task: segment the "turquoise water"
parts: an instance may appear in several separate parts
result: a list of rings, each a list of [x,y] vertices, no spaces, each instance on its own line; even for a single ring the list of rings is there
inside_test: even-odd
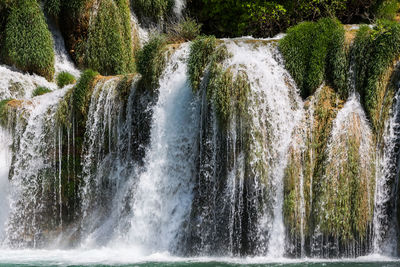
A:
[[[379,255],[371,255],[354,259],[328,260],[275,258],[261,257],[238,258],[224,257],[217,258],[213,257],[182,258],[171,255],[167,252],[163,252],[150,254],[142,251],[138,248],[126,247],[116,247],[112,248],[87,249],[59,250],[0,250],[0,267],[70,267],[107,267],[111,266],[126,267],[202,267],[214,267],[212,266],[225,267],[247,266],[256,267],[298,267],[302,266],[321,267],[351,267],[355,266],[360,267],[391,267],[400,266],[400,260]]]
[[[0,267],[37,267],[41,266],[50,267],[66,266],[71,267],[107,267],[111,266],[132,267],[189,267],[233,267],[240,266],[263,267],[273,267],[277,266],[282,267],[298,267],[302,266],[319,267],[351,267],[355,266],[372,267],[391,267],[400,266],[400,262],[310,262],[286,263],[256,264],[234,263],[212,262],[153,262],[132,264],[122,265],[106,265],[102,264],[86,265],[65,265],[61,263],[55,264],[51,264],[36,262],[38,263],[23,263],[15,264],[9,263],[1,264],[0,262]]]

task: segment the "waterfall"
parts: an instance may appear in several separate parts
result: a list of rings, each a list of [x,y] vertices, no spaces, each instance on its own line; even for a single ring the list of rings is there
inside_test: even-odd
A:
[[[45,236],[44,229],[57,229],[61,219],[59,205],[60,200],[59,193],[58,167],[55,161],[57,153],[58,131],[54,128],[55,120],[55,112],[58,102],[65,92],[64,89],[35,98],[31,101],[17,102],[13,123],[15,127],[12,131],[14,136],[13,145],[13,159],[10,174],[10,215],[7,222],[7,236],[6,243],[14,247],[24,247],[28,245],[34,247],[40,247],[49,242],[49,236]]]
[[[168,251],[176,249],[179,232],[187,221],[191,206],[194,181],[195,157],[197,149],[196,142],[198,135],[198,102],[194,96],[188,81],[186,60],[188,56],[188,44],[184,44],[172,55],[160,81],[159,98],[154,110],[151,132],[150,146],[145,159],[144,170],[138,177],[138,183],[134,193],[134,203],[132,209],[131,228],[128,235],[129,242],[149,252]]]
[[[249,82],[250,90],[244,114],[233,114],[227,132],[220,127],[215,114],[214,106],[203,100],[208,97],[203,96],[200,148],[198,178],[193,206],[189,250],[192,254],[233,255],[247,254],[266,255],[273,257],[280,257],[284,255],[285,243],[285,233],[282,210],[283,200],[283,177],[287,159],[287,151],[292,138],[292,131],[301,119],[303,105],[293,81],[283,66],[275,41],[268,40],[255,44],[249,39],[223,40],[231,56],[224,62],[223,68],[232,72],[236,75],[243,73]],[[206,76],[203,82],[207,82]]]
[[[8,176],[11,164],[12,153],[10,149],[12,143],[11,138],[9,132],[5,129],[0,129],[0,247],[5,235],[5,225],[8,217],[9,209],[9,202],[8,198],[9,190],[9,183]]]
[[[263,161],[267,162],[267,171],[266,184],[261,180],[259,185],[261,188],[267,185],[263,190],[267,190],[269,195],[265,208],[259,215],[259,223],[257,233],[260,239],[258,250],[262,253],[267,253],[269,257],[280,257],[284,256],[285,240],[285,233],[282,210],[283,204],[283,178],[287,160],[287,154],[293,131],[302,117],[303,102],[298,95],[297,89],[286,70],[284,69],[280,55],[274,43],[266,45],[263,49],[244,44],[238,44],[231,41],[228,46],[230,52],[234,55],[229,64],[244,67],[250,81],[251,89],[249,108],[249,112],[252,119],[252,128],[251,133],[254,142],[250,149],[258,152],[261,156],[254,158],[250,165],[254,168]],[[258,131],[261,131],[262,139],[257,138]]]
[[[338,257],[342,255],[353,257],[369,251],[370,242],[369,238],[373,212],[373,193],[375,188],[373,176],[375,172],[374,157],[372,133],[365,114],[360,103],[358,95],[353,93],[335,118],[327,149],[328,153],[326,164],[326,172],[323,178],[323,188],[322,196],[318,205],[320,218],[313,237],[312,255],[322,257]],[[354,240],[349,243],[339,238],[339,235],[352,236]],[[354,203],[354,199],[358,199],[359,203]]]
[[[57,27],[54,22],[52,22],[50,18],[47,18],[49,29],[51,31],[53,38],[54,43],[55,63],[55,75],[56,75],[61,72],[67,72],[73,75],[77,78],[80,76],[80,72],[75,66],[71,58],[67,52],[63,37],[60,31]]]
[[[397,247],[397,243],[396,239],[398,226],[397,221],[397,194],[399,170],[399,153],[400,127],[400,90],[397,90],[394,100],[394,104],[388,121],[386,127],[383,138],[383,142],[384,146],[382,155],[378,154],[377,161],[378,168],[376,178],[375,204],[374,211],[374,221],[373,253],[380,254],[395,255]]]

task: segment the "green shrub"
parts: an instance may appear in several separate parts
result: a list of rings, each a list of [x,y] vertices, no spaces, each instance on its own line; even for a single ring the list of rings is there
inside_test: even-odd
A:
[[[53,40],[51,34],[48,29],[44,16],[36,0],[16,0],[12,6],[7,21],[4,35],[4,44],[2,48],[2,55],[4,59],[8,64],[13,65],[22,70],[36,73],[43,76],[48,80],[52,80],[54,73],[54,61]]]
[[[136,61],[136,66],[137,70],[142,76],[140,81],[139,86],[142,90],[155,90],[159,85],[159,79],[162,74],[166,64],[166,59],[164,54],[166,46],[166,41],[164,36],[157,35],[152,37],[149,41],[142,49],[137,52]]]
[[[39,86],[41,87],[37,87],[32,93],[32,97],[38,96],[51,92],[52,90],[46,87]]]
[[[89,100],[93,82],[95,78],[99,73],[96,72],[90,69],[89,69],[84,71],[84,72],[79,79],[76,86],[75,86],[73,91],[72,96],[73,107],[75,111],[83,115],[85,115]]]
[[[44,11],[48,14],[52,16],[56,17],[60,14],[61,8],[61,0],[45,0],[44,3]]]
[[[285,64],[301,91],[301,95],[305,98],[313,94],[325,79],[332,84],[337,91],[345,92],[347,81],[346,75],[347,69],[346,56],[344,48],[344,31],[343,27],[337,20],[329,19],[320,19],[317,23],[307,22],[302,23],[288,30],[288,34],[280,42],[280,49],[285,59]]]
[[[376,131],[381,131],[381,123],[384,119],[382,113],[387,112],[390,107],[391,99],[386,99],[390,95],[386,87],[389,81],[382,81],[386,72],[392,67],[394,62],[399,59],[400,53],[400,26],[397,22],[385,21],[378,21],[376,26],[371,30],[368,26],[362,26],[357,35],[352,50],[356,64],[356,88],[360,93],[363,103]],[[386,102],[389,100],[390,104]]]
[[[197,23],[194,19],[188,18],[186,18],[181,21],[170,26],[169,25],[167,36],[168,34],[168,42],[173,43],[183,42],[187,42],[193,40],[198,36],[200,35],[201,25]]]
[[[112,0],[104,0],[100,2],[97,14],[89,28],[87,43],[78,52],[84,59],[84,65],[89,68],[99,71],[103,75],[111,75],[128,73],[134,71],[133,52],[130,23],[129,18],[129,8],[127,0],[116,1],[119,3],[117,4]]]
[[[76,78],[71,74],[67,72],[62,72],[58,74],[56,78],[56,81],[59,88],[62,88],[67,85],[72,84],[76,82]]]
[[[133,9],[142,21],[149,19],[153,20],[154,22],[158,22],[163,20],[171,14],[174,6],[174,0],[131,0],[132,5]]]
[[[378,8],[377,11],[376,17],[379,19],[381,19],[394,20],[399,9],[399,1],[397,0],[386,0],[381,3]]]
[[[188,64],[188,71],[189,77],[192,87],[195,92],[199,90],[201,79],[203,75],[204,71],[211,59],[211,57],[216,49],[217,45],[216,37],[211,36],[200,36],[193,41],[190,47],[190,54]]]

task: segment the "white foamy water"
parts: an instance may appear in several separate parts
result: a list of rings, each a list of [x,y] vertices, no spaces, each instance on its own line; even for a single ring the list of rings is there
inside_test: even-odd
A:
[[[64,39],[60,31],[57,27],[57,26],[50,22],[49,25],[49,30],[51,31],[53,38],[54,42],[55,64],[55,78],[59,72],[67,72],[75,76],[76,79],[78,79],[80,75],[80,71],[76,68],[71,58],[66,50],[66,45],[65,47]]]
[[[137,187],[135,191],[131,223],[131,229],[128,234],[130,243],[143,248],[147,252],[163,251],[173,249],[177,241],[177,236],[182,225],[188,218],[192,201],[192,193],[194,182],[194,174],[196,149],[196,139],[198,131],[198,114],[199,108],[198,101],[195,99],[188,81],[186,62],[189,50],[188,44],[184,44],[173,54],[160,81],[159,96],[158,102],[154,109],[153,119],[151,131],[151,144],[145,160],[145,171],[140,175]]]
[[[395,255],[397,247],[397,243],[396,239],[397,233],[398,223],[394,217],[398,213],[397,206],[398,178],[399,172],[398,168],[400,159],[398,155],[398,143],[400,139],[400,123],[399,119],[400,111],[400,90],[398,90],[394,98],[394,105],[391,111],[389,121],[385,124],[386,128],[383,134],[383,142],[384,146],[382,156],[378,151],[377,160],[376,185],[375,194],[375,201],[373,227],[374,234],[373,237],[373,251],[378,254]],[[392,210],[392,217],[389,217],[388,210]]]
[[[1,246],[1,242],[4,238],[5,232],[5,224],[7,220],[9,213],[9,202],[8,198],[9,190],[9,181],[8,176],[11,165],[11,161],[12,157],[11,148],[12,140],[8,130],[0,128],[0,248]]]
[[[283,182],[284,172],[287,162],[287,153],[292,137],[293,128],[301,121],[303,104],[298,94],[295,84],[283,66],[278,60],[280,56],[274,43],[263,46],[255,47],[252,43],[228,41],[227,46],[233,56],[228,65],[243,66],[251,85],[250,102],[249,107],[252,120],[252,135],[255,141],[250,149],[260,156],[250,164],[254,167],[261,162],[268,162],[268,181],[259,181],[263,183],[267,183],[273,203],[272,218],[266,210],[259,214],[260,223],[258,232],[261,241],[259,249],[261,253],[266,253],[271,257],[283,257],[285,245],[285,230],[283,220]],[[257,131],[261,133],[264,139],[260,141]],[[266,185],[259,184],[260,188]]]

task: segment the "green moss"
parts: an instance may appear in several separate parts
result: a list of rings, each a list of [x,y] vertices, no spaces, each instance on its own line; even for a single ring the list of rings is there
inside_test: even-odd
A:
[[[87,42],[77,52],[84,57],[84,66],[98,71],[104,75],[111,75],[128,73],[134,71],[133,54],[131,31],[131,27],[129,19],[129,8],[127,0],[121,0],[117,1],[109,0],[105,0],[100,2],[96,16],[90,25]]]
[[[146,19],[150,19],[155,22],[159,22],[164,20],[172,13],[174,4],[174,0],[131,0],[132,5],[133,9],[142,21],[146,21]]]
[[[57,75],[56,80],[58,87],[61,88],[65,86],[70,84],[74,84],[76,82],[76,78],[71,74],[67,72],[62,72]]]
[[[167,31],[168,41],[170,43],[174,43],[187,42],[193,40],[198,36],[200,35],[201,25],[202,24],[199,24],[193,19],[187,17],[177,23],[175,23],[170,26],[169,27]]]
[[[93,82],[98,73],[92,70],[88,69],[81,76],[73,90],[72,97],[73,107],[75,111],[85,116],[87,108],[90,98],[91,91],[93,86]]]
[[[5,99],[0,101],[0,125],[4,126],[7,125],[8,119],[8,103],[13,99]]]
[[[136,61],[136,66],[137,70],[142,76],[138,87],[142,90],[149,90],[154,91],[159,85],[159,79],[164,69],[166,64],[166,60],[164,52],[166,51],[166,42],[165,37],[158,35],[152,37],[146,45],[142,49],[137,52]]]
[[[379,136],[383,130],[383,123],[386,119],[388,113],[391,106],[393,94],[393,87],[387,87],[390,80],[390,73],[393,69],[394,64],[398,59],[400,55],[400,26],[397,22],[379,21],[375,27],[371,29],[367,26],[362,26],[356,36],[352,51],[355,59],[356,69],[356,89],[359,91],[362,98],[362,102],[366,109],[368,115],[372,122],[375,131]]]
[[[337,20],[331,19],[320,19],[317,23],[305,22],[289,29],[287,35],[280,42],[280,49],[285,59],[286,67],[296,82],[301,91],[302,96],[305,98],[313,94],[325,79],[331,82],[335,89],[345,95],[347,76],[346,78],[347,68],[346,57],[344,51],[344,30],[342,25]]]
[[[319,220],[317,212],[318,208],[316,204],[327,189],[321,185],[326,171],[326,162],[328,155],[328,143],[331,133],[333,122],[339,110],[343,104],[338,94],[336,94],[332,88],[325,86],[315,93],[312,99],[306,102],[305,106],[314,112],[307,112],[306,120],[293,132],[293,140],[296,140],[289,150],[289,158],[284,177],[284,221],[291,238],[296,242],[300,240],[301,226],[300,192],[303,191],[305,213],[303,219],[304,234],[306,238],[310,238],[314,232],[315,222]],[[300,187],[300,179],[303,179],[303,188]],[[304,128],[309,129],[304,138]]]
[[[39,86],[41,87],[37,87],[32,93],[32,97],[38,96],[51,92],[52,90],[46,87]]]
[[[200,36],[193,41],[190,47],[190,54],[188,64],[188,72],[193,91],[198,91],[200,86],[201,77],[203,76],[204,71],[211,59],[211,57],[215,50],[217,46],[216,38],[212,36]]]
[[[53,40],[51,34],[48,29],[44,16],[36,0],[17,0],[12,4],[10,13],[7,20],[4,36],[4,44],[2,48],[2,57],[8,64],[13,65],[24,71],[33,72],[43,76],[49,80],[53,80],[54,70],[54,63]]]

